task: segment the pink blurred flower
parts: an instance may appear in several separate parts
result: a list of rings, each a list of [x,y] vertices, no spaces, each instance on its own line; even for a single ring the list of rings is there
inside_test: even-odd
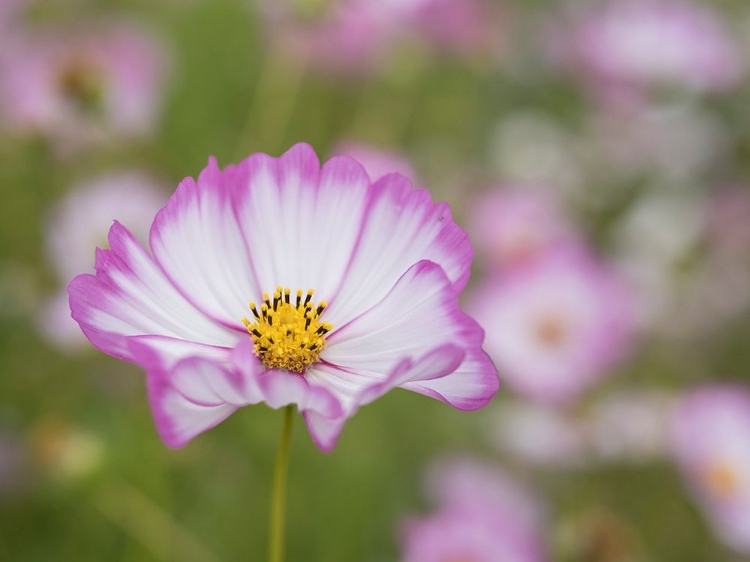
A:
[[[493,43],[500,49],[505,29],[501,29],[498,9],[493,3],[482,0],[414,0],[416,9],[412,15],[414,28],[431,44],[444,50],[467,54],[492,49]]]
[[[260,153],[222,171],[212,159],[196,181],[187,177],[152,223],[149,253],[117,222],[109,233],[110,251],[97,250],[96,275],[80,275],[69,286],[73,315],[91,342],[104,352],[145,367],[156,426],[167,445],[177,447],[224,420],[241,406],[263,402],[274,408],[294,404],[302,411],[314,441],[323,451],[332,449],[348,416],[394,387],[403,387],[444,401],[461,410],[472,410],[486,405],[499,386],[495,369],[481,347],[484,334],[475,322],[459,310],[457,297],[469,279],[472,250],[466,233],[453,222],[447,204],[433,204],[426,190],[413,190],[409,181],[396,173],[372,184],[361,165],[347,157],[334,158],[321,167],[311,147],[300,143],[278,159]],[[282,288],[315,288],[316,299],[300,290],[295,294]]]
[[[102,142],[121,137],[143,137],[154,131],[160,112],[166,72],[166,57],[162,47],[140,29],[120,25],[91,27],[79,31],[70,30],[65,34],[26,37],[15,44],[0,66],[0,118],[6,127],[26,133],[41,133],[53,139],[61,149],[68,151],[93,142]]]
[[[273,31],[268,40],[276,44],[276,48],[304,61],[309,61],[318,69],[344,74],[363,75],[382,63],[388,53],[392,40],[401,30],[405,18],[410,13],[412,1],[401,2],[395,1],[369,2],[365,0],[333,0],[323,7],[298,5],[293,0],[271,1],[260,1],[260,12],[265,21],[264,28]]]
[[[689,488],[696,499],[703,507],[709,520],[720,539],[730,546],[741,551],[750,552],[750,439],[750,390],[744,387],[727,385],[715,385],[697,389],[687,394],[679,405],[674,415],[672,427],[672,442],[675,458]]]
[[[372,180],[376,181],[391,173],[398,173],[411,179],[417,186],[421,183],[418,179],[409,159],[401,154],[372,146],[367,144],[354,142],[342,142],[331,151],[335,155],[343,155],[351,157],[362,165]]]
[[[491,268],[513,267],[538,258],[546,252],[580,243],[580,237],[564,214],[552,192],[534,188],[517,188],[515,189],[497,189],[486,192],[475,198],[471,207],[469,221],[469,231],[480,258],[485,266]]]
[[[396,55],[398,45],[408,38],[415,38],[439,49],[468,54],[491,48],[493,43],[499,43],[498,22],[494,7],[484,0],[380,0],[376,2],[369,0],[333,0],[323,7],[299,5],[290,0],[279,1],[260,2],[260,11],[264,18],[266,28],[274,31],[270,38],[281,49],[324,70],[358,75],[368,72],[384,63],[391,55]]]
[[[578,14],[578,19],[567,32],[554,43],[555,52],[553,56],[560,62],[578,71],[605,97],[620,99],[641,95],[658,86],[673,86],[699,92],[721,92],[736,86],[744,71],[740,53],[718,14],[705,5],[699,6],[685,0],[610,0],[603,5]]]
[[[468,306],[487,333],[486,348],[498,367],[501,378],[515,391],[532,400],[557,403],[572,400],[598,380],[610,374],[612,367],[629,352],[633,323],[630,295],[617,275],[585,252],[568,250],[549,253],[524,267],[514,269],[484,281],[473,293]]]
[[[545,523],[546,515],[544,506],[533,490],[521,481],[495,466],[469,458],[456,457],[444,459],[434,464],[428,473],[427,480],[428,493],[435,504],[443,507],[450,506],[471,508],[478,505],[505,511],[528,529],[541,529]]]
[[[520,562],[540,562],[547,559],[543,540],[541,507],[537,499],[531,493],[501,471],[467,459],[442,465],[432,477],[432,487],[437,486],[440,504],[438,511],[428,516],[407,520],[402,530],[402,561],[407,562],[431,562],[456,561],[487,562],[509,561]]]
[[[116,216],[130,224],[134,234],[141,240],[147,239],[152,217],[166,202],[166,195],[157,182],[144,173],[134,170],[107,175],[74,187],[66,197],[53,211],[45,222],[45,236],[48,258],[55,270],[58,280],[64,285],[81,272],[93,270],[95,246],[106,244],[107,233]],[[83,347],[86,340],[70,316],[67,293],[63,290],[43,304],[41,332],[48,340],[61,348],[70,350]]]

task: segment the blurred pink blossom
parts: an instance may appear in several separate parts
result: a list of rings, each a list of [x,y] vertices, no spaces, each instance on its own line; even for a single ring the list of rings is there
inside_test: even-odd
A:
[[[605,99],[625,101],[640,97],[656,87],[676,87],[698,92],[722,92],[730,89],[738,83],[744,71],[740,52],[719,15],[706,5],[697,5],[685,0],[610,0],[604,4],[577,13],[570,28],[555,35],[552,43],[553,59],[576,72]]]
[[[118,25],[90,25],[83,30],[68,30],[64,33],[28,35],[18,41],[6,52],[0,67],[0,122],[7,128],[29,134],[43,134],[55,141],[61,151],[68,152],[81,146],[122,137],[142,137],[154,132],[161,108],[166,73],[167,58],[162,46],[142,30],[132,26]]]
[[[750,390],[745,387],[728,385],[704,386],[687,394],[679,405],[674,415],[672,427],[672,443],[675,459],[690,491],[703,508],[709,521],[718,537],[729,546],[741,551],[750,552],[750,438]]]
[[[431,562],[456,561],[487,562],[509,561],[518,562],[540,562],[547,560],[543,538],[541,504],[531,492],[500,470],[469,459],[460,459],[438,466],[429,479],[440,503],[437,511],[431,515],[407,520],[402,529],[402,561],[407,562]]]
[[[48,258],[62,287],[60,291],[45,303],[40,326],[41,332],[50,341],[63,349],[73,349],[85,346],[86,340],[71,317],[65,285],[74,277],[84,271],[93,271],[94,259],[94,247],[107,247],[107,234],[115,218],[126,220],[131,226],[136,237],[145,241],[148,237],[152,216],[167,202],[167,195],[158,183],[146,174],[139,171],[124,171],[106,175],[74,187],[53,211],[45,222],[45,236]]]
[[[445,458],[433,464],[428,473],[426,481],[429,495],[435,504],[442,507],[451,506],[464,506],[470,508],[481,504],[493,509],[506,511],[529,529],[540,529],[544,526],[546,518],[546,510],[541,500],[529,486],[496,466],[466,457]]]
[[[565,216],[553,192],[541,189],[525,188],[497,189],[483,193],[475,198],[471,206],[468,223],[470,233],[479,257],[485,266],[491,269],[516,266],[539,257],[548,251],[579,243],[580,236]]]
[[[485,0],[418,0],[414,2],[416,9],[412,15],[413,25],[429,43],[443,50],[469,54],[489,49],[494,45],[498,48],[502,48],[501,40],[506,31],[500,25],[501,20],[497,5]],[[502,20],[507,21],[507,12],[502,12]]]
[[[409,159],[403,155],[395,152],[379,148],[363,143],[346,141],[339,144],[332,150],[332,154],[348,156],[358,161],[365,169],[372,181],[376,181],[391,173],[398,173],[409,179],[418,187],[421,183],[418,178]]]
[[[275,1],[268,0],[258,3],[266,28],[275,31],[269,38],[277,47],[302,60],[308,61],[317,68],[344,74],[362,75],[379,66],[396,53],[398,44],[409,38],[421,39],[429,46],[462,54],[489,48],[494,43],[501,44],[497,30],[499,22],[491,3],[481,0],[335,0],[329,2],[302,4],[291,0]]]
[[[513,390],[529,399],[549,403],[560,403],[572,400],[597,381],[611,374],[612,367],[630,351],[633,326],[633,305],[630,292],[616,273],[584,251],[565,250],[549,253],[534,262],[488,279],[475,288],[468,306],[487,334],[486,349],[497,365],[501,379]]]

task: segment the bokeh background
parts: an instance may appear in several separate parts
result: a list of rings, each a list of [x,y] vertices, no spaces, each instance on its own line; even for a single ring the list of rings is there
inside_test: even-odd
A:
[[[64,288],[74,275],[93,270],[94,247],[106,247],[106,231],[115,217],[142,236],[180,179],[198,174],[211,154],[224,166],[259,150],[277,156],[297,141],[310,142],[321,158],[348,153],[361,161],[373,178],[397,170],[451,205],[455,219],[468,230],[478,252],[464,303],[487,331],[487,348],[502,373],[499,396],[482,411],[466,414],[421,396],[398,390],[360,411],[347,425],[337,449],[327,456],[316,449],[298,420],[292,451],[288,511],[288,560],[333,562],[526,562],[548,560],[595,562],[750,561],[750,90],[750,8],[744,0],[401,0],[120,0],[0,0],[0,559],[12,561],[224,561],[265,559],[271,470],[281,429],[281,413],[261,406],[246,408],[180,451],[167,450],[154,431],[140,370],[94,351],[70,319]]]

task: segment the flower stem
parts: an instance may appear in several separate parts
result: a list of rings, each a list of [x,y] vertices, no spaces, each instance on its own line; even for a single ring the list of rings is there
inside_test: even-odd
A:
[[[269,537],[269,562],[283,562],[284,554],[284,522],[286,487],[289,453],[292,431],[294,411],[294,406],[290,405],[285,408],[284,417],[284,422],[281,440],[277,455],[274,471],[271,504],[270,530]]]

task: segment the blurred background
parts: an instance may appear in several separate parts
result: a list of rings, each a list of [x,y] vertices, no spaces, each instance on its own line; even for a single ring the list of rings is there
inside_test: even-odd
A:
[[[92,270],[94,252],[115,217],[142,237],[180,179],[198,174],[212,154],[225,166],[259,150],[277,156],[298,141],[310,142],[321,158],[347,153],[364,164],[373,179],[396,170],[449,204],[476,247],[474,273],[463,303],[487,331],[486,348],[501,371],[502,391],[486,409],[466,414],[412,393],[396,390],[352,418],[332,455],[319,453],[298,420],[292,451],[288,509],[288,560],[334,562],[542,562],[713,562],[750,560],[750,41],[750,8],[744,0],[159,0],[0,0],[0,561],[220,561],[265,559],[270,477],[283,415],[264,407],[248,407],[180,451],[167,450],[155,433],[140,371],[93,350],[69,317],[65,287],[74,275]]]

